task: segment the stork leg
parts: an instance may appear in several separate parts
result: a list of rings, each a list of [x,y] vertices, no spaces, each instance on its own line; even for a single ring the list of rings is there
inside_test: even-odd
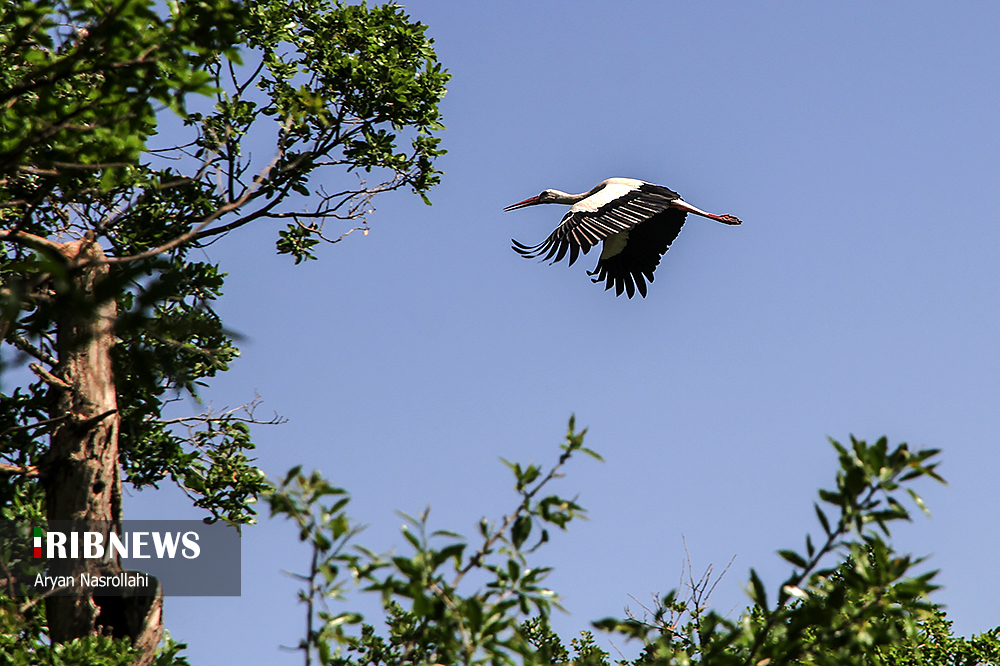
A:
[[[690,213],[718,221],[719,222],[730,225],[741,225],[741,220],[731,215],[718,215],[706,212],[692,205],[681,199],[676,199],[670,202],[670,206]]]

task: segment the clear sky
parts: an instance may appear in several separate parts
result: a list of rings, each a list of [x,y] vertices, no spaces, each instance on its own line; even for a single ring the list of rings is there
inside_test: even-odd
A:
[[[275,477],[301,462],[351,491],[353,516],[370,526],[359,541],[377,550],[403,546],[396,509],[415,514],[431,504],[432,527],[473,535],[480,516],[498,518],[517,504],[509,474],[497,458],[550,464],[571,412],[590,430],[586,442],[607,461],[575,460],[557,489],[590,509],[590,517],[539,551],[533,563],[556,567],[549,580],[570,612],[554,622],[564,636],[677,585],[687,544],[696,570],[737,559],[712,598],[721,612],[743,608],[748,568],[757,567],[772,593],[789,570],[774,550],[801,547],[805,533],[819,531],[811,507],[817,487],[831,487],[837,461],[826,437],[878,439],[942,448],[947,487],[921,486],[932,514],[897,532],[897,549],[927,556],[945,588],[936,594],[963,635],[1000,625],[1000,225],[999,6],[995,3],[451,2],[423,0],[406,4],[412,17],[429,25],[441,61],[454,74],[444,106],[444,177],[430,208],[406,193],[378,200],[371,233],[320,250],[320,260],[301,266],[274,254],[275,227],[246,228],[207,249],[230,275],[220,310],[228,326],[244,336],[241,359],[204,394],[217,407],[246,403],[256,392],[290,423],[256,430],[260,466]],[[556,225],[564,210],[550,205],[502,214],[501,208],[551,187],[579,193],[612,176],[635,177],[670,187],[699,208],[742,217],[740,228],[691,217],[661,265],[646,299],[616,298],[588,280],[593,253],[570,268],[525,261],[510,249],[510,238],[537,244]],[[286,570],[305,570],[308,556],[288,524],[264,520],[244,535],[242,598],[167,599],[166,625],[197,663],[296,664],[302,658],[277,647],[297,644],[305,620]],[[127,498],[127,518],[199,517],[176,492],[144,492]]]

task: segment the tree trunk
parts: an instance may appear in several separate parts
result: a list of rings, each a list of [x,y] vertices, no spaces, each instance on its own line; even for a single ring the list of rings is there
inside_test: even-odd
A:
[[[55,397],[51,417],[64,419],[51,437],[51,447],[44,463],[43,481],[46,491],[47,518],[51,521],[74,521],[80,530],[104,532],[106,544],[108,530],[122,523],[121,482],[118,460],[118,438],[119,420],[110,352],[115,340],[116,302],[112,299],[96,303],[95,288],[109,271],[102,248],[91,239],[61,244],[60,250],[66,261],[73,288],[60,307],[57,337],[59,362],[53,373]],[[158,587],[154,596],[138,597],[127,592],[111,596],[93,596],[89,593],[45,599],[51,640],[62,642],[97,633],[130,637],[141,654],[136,664],[149,664],[162,635],[162,598]],[[81,560],[52,560],[50,571],[55,575],[74,576],[77,581],[80,573],[111,574],[122,571],[119,561]]]

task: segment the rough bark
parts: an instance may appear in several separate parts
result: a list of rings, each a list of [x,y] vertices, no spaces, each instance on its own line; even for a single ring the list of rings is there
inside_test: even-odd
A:
[[[52,418],[64,418],[51,437],[51,448],[43,464],[42,480],[45,486],[47,516],[50,521],[75,521],[81,530],[106,532],[122,523],[121,482],[118,461],[119,420],[111,358],[116,310],[114,299],[95,302],[95,288],[108,271],[101,246],[89,239],[59,245],[73,281],[74,292],[61,309],[57,328],[58,364],[54,370]],[[149,664],[162,634],[162,597],[157,586],[150,596],[138,597],[128,593],[110,590],[111,596],[80,595],[48,598],[45,605],[52,640],[62,642],[96,633],[130,637],[141,654],[136,663]],[[119,561],[81,560],[53,560],[51,573],[77,577],[83,572],[108,575],[122,571]]]

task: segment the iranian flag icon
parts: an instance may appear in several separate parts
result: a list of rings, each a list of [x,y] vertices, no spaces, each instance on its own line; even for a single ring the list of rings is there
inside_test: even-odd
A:
[[[42,557],[42,538],[41,531],[40,527],[35,526],[34,529],[33,548],[34,546],[34,558],[39,559]]]

